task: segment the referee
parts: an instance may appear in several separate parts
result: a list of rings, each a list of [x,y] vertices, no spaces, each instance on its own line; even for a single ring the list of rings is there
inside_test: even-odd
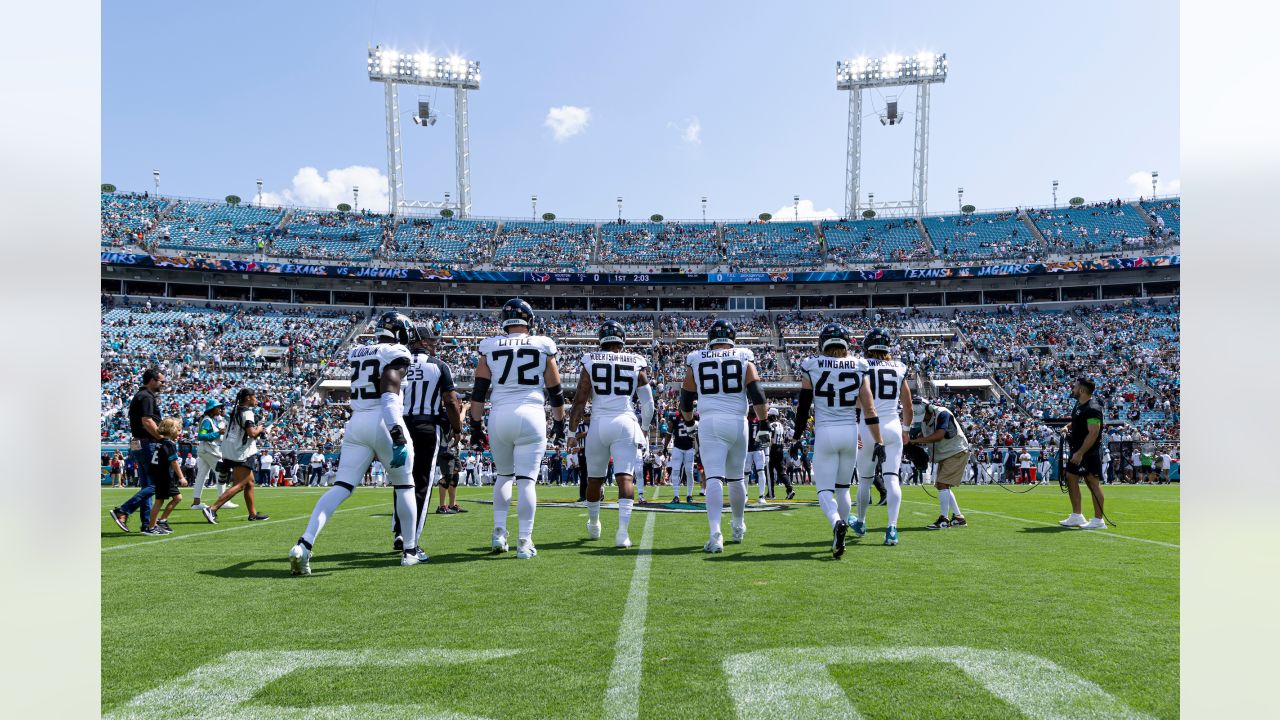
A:
[[[439,333],[435,322],[418,326],[417,339],[410,344],[411,364],[406,370],[401,390],[405,421],[414,450],[413,477],[419,525],[416,536],[420,537],[427,513],[425,508],[430,495],[432,471],[436,464],[441,439],[439,418],[445,414],[455,437],[461,437],[461,419],[460,406],[449,367],[435,356]],[[398,519],[393,523],[394,547],[396,551],[403,551],[403,539]]]
[[[1079,377],[1073,386],[1072,395],[1077,401],[1076,407],[1072,410],[1069,434],[1067,440],[1071,455],[1064,468],[1072,510],[1070,516],[1058,523],[1064,527],[1088,529],[1105,529],[1104,514],[1104,499],[1101,485],[1102,467],[1102,451],[1101,432],[1105,420],[1101,404],[1093,398],[1095,383],[1087,377]],[[1093,520],[1086,521],[1081,512],[1082,501],[1078,481],[1083,478],[1091,493],[1094,510]]]

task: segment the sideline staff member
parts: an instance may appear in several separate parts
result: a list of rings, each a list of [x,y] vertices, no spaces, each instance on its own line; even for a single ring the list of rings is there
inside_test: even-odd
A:
[[[1076,382],[1071,393],[1078,403],[1072,411],[1069,436],[1067,441],[1072,453],[1064,468],[1072,512],[1060,525],[1085,529],[1105,529],[1106,525],[1103,519],[1104,496],[1101,486],[1102,466],[1102,445],[1100,441],[1104,418],[1101,404],[1092,398],[1095,386],[1091,379],[1082,376]],[[1083,477],[1090,491],[1094,509],[1094,518],[1086,522],[1081,512],[1082,501],[1078,481]]]
[[[967,521],[960,511],[952,488],[959,485],[969,460],[969,446],[967,439],[951,411],[941,406],[930,403],[921,395],[913,395],[913,417],[920,418],[921,426],[921,436],[906,439],[909,444],[933,444],[930,449],[931,461],[936,463],[935,485],[940,503],[941,515],[925,529],[935,530],[967,526]]]

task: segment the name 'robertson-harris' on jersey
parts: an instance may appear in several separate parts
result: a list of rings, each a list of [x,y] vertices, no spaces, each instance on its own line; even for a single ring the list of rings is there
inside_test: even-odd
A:
[[[749,402],[745,390],[746,365],[754,361],[754,353],[750,350],[739,346],[722,349],[706,349],[690,352],[686,361],[692,371],[698,397],[698,409],[701,415],[722,414],[745,417]]]
[[[867,374],[870,381],[870,389],[875,409],[882,422],[890,422],[900,419],[899,404],[903,385],[907,377],[907,367],[899,361],[870,358],[865,361],[868,366]]]
[[[491,392],[489,398],[494,409],[511,408],[522,405],[535,405],[541,408],[545,403],[545,375],[548,359],[557,356],[556,342],[545,336],[511,334],[490,337],[480,341],[479,352],[484,358],[491,374]]]
[[[647,368],[647,362],[643,356],[634,353],[602,351],[585,352],[581,360],[582,368],[591,381],[593,414],[595,418],[605,418],[634,413],[631,402],[638,389],[638,378],[641,370]]]
[[[813,388],[813,409],[815,425],[856,425],[860,415],[855,407],[862,381],[868,370],[868,361],[862,358],[849,356],[841,358],[820,356],[807,357],[801,364],[801,370],[808,378]]]
[[[410,365],[412,358],[407,348],[403,344],[383,343],[356,347],[349,351],[348,358],[352,370],[351,383],[351,407],[353,412],[370,410],[381,411],[381,394],[380,385],[382,373],[389,367]]]

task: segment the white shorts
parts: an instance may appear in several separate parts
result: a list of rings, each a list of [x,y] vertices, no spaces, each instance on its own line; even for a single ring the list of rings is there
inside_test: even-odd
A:
[[[745,415],[741,416],[720,414],[703,414],[699,426],[698,439],[701,457],[707,479],[718,478],[728,481],[743,479],[747,444],[747,421]]]
[[[845,425],[815,426],[814,453],[812,463],[814,483],[819,490],[832,490],[837,485],[850,486],[854,477],[858,456],[856,427],[850,423]]]
[[[508,477],[515,476],[532,480],[538,477],[547,442],[545,410],[540,406],[521,405],[513,409],[490,413],[488,426],[490,447],[497,476]]]
[[[672,446],[671,455],[668,465],[671,471],[673,484],[681,482],[681,473],[683,468],[683,480],[692,484],[695,473],[694,465],[696,453],[694,448],[685,450]]]
[[[356,411],[347,422],[340,450],[341,454],[335,484],[348,486],[350,490],[360,485],[366,472],[375,458],[380,461],[387,470],[387,476],[393,486],[411,485],[410,472],[413,465],[413,448],[411,442],[408,446],[408,459],[403,467],[391,468],[393,445],[380,410]],[[401,427],[406,438],[410,437],[407,429],[402,423]]]
[[[902,428],[900,419],[894,418],[888,421],[881,419],[880,430],[886,455],[881,467],[882,474],[887,477],[892,476],[895,481],[899,479],[903,450]],[[857,455],[857,468],[859,477],[869,479],[875,476],[876,464],[872,457],[874,440],[866,424],[860,424],[859,431],[862,446]]]
[[[767,462],[764,450],[757,450],[747,453],[750,461],[745,470],[749,472],[753,471],[759,473],[763,473],[767,472]]]
[[[606,418],[594,418],[590,424],[585,442],[589,478],[604,478],[608,470],[609,461],[612,456],[615,475],[624,474],[636,477],[640,471],[642,458],[647,453],[648,443],[641,430],[639,424],[631,414]]]

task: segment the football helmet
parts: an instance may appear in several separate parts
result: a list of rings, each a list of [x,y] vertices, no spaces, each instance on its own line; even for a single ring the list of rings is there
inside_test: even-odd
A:
[[[736,341],[736,330],[733,324],[726,320],[718,319],[711,326],[707,332],[708,345],[717,344],[727,344],[734,347]]]
[[[818,341],[818,346],[819,352],[824,352],[829,346],[839,346],[848,349],[851,344],[851,337],[846,328],[839,324],[835,323],[831,323],[826,325],[821,329]]]
[[[881,351],[888,352],[890,344],[890,337],[887,331],[880,328],[873,328],[867,333],[863,339],[862,344],[864,351]]]
[[[501,328],[505,331],[509,326],[518,325],[524,325],[532,330],[535,317],[532,307],[525,300],[514,298],[505,303],[501,310]]]
[[[379,342],[386,342],[407,345],[417,340],[419,336],[417,328],[409,317],[400,312],[389,311],[382,314],[377,324],[376,336]]]
[[[600,327],[598,334],[599,344],[602,347],[609,343],[621,343],[625,344],[626,337],[624,328],[618,321],[612,320],[606,320]]]

